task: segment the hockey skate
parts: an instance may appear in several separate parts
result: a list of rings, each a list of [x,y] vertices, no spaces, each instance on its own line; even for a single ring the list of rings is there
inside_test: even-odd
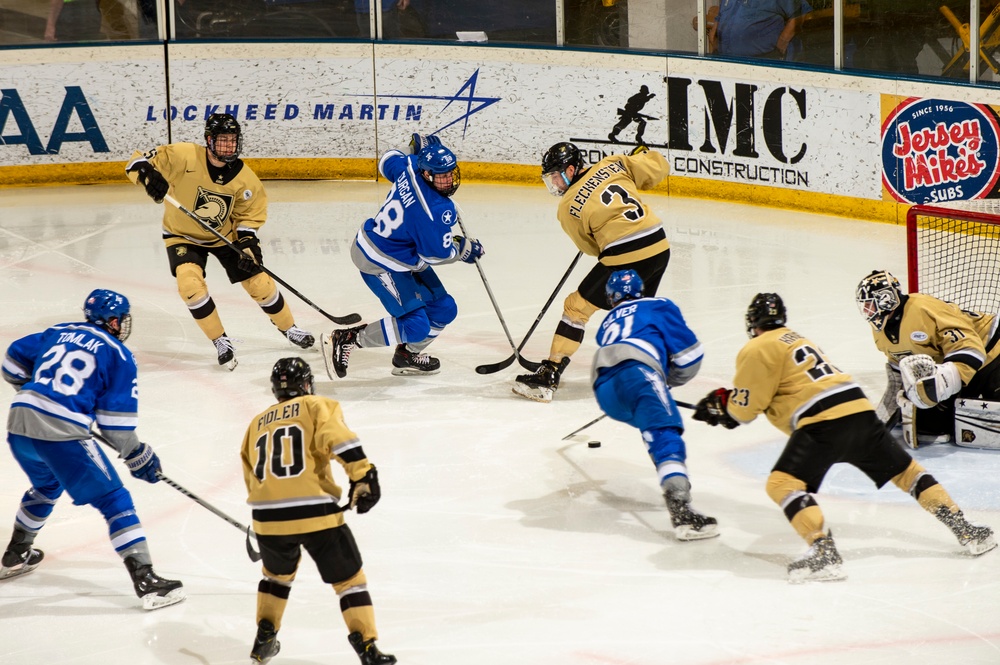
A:
[[[303,349],[310,349],[315,343],[315,339],[313,335],[293,324],[290,328],[282,332],[285,336],[287,340],[296,346]]]
[[[426,354],[416,353],[408,350],[405,344],[400,344],[396,348],[392,361],[393,366],[392,374],[397,376],[412,375],[432,375],[440,372],[440,361],[436,358]]]
[[[141,564],[133,557],[128,557],[123,561],[132,579],[136,594],[143,602],[143,608],[147,610],[153,610],[179,603],[186,598],[181,581],[163,579],[157,575],[149,564]]]
[[[213,340],[218,356],[218,364],[231,371],[235,369],[238,363],[234,353],[233,340],[224,333],[221,336]]]
[[[670,494],[666,494],[665,498],[672,525],[677,539],[683,541],[688,541],[711,538],[719,536],[717,521],[714,517],[706,516],[692,508],[689,501],[685,501],[674,497]]]
[[[362,325],[350,328],[337,329],[328,334],[321,335],[322,352],[327,373],[330,379],[346,377],[351,352],[357,345],[358,334],[364,330],[367,324]]]
[[[264,665],[274,656],[280,651],[280,643],[276,638],[276,631],[272,622],[266,619],[262,619],[258,625],[258,630],[250,656],[250,661],[251,665]]]
[[[365,640],[360,632],[353,632],[347,638],[359,657],[362,665],[392,665],[398,661],[394,655],[381,653],[375,643],[374,639]]]
[[[788,579],[790,583],[801,583],[809,581],[837,581],[846,579],[846,574],[841,570],[842,559],[837,550],[831,534],[816,540],[804,554],[788,565]]]
[[[561,375],[571,360],[567,357],[561,360],[558,364],[548,359],[542,361],[539,367],[534,374],[526,374],[517,376],[512,390],[516,394],[538,402],[547,403],[551,401],[559,385]]]
[[[967,521],[961,510],[953,513],[945,506],[941,506],[935,516],[953,532],[961,546],[974,556],[979,556],[997,547],[992,529],[988,526],[971,523]]]
[[[12,538],[0,560],[0,580],[8,579],[30,573],[40,564],[44,557],[44,553],[23,542],[23,532],[15,528]]]

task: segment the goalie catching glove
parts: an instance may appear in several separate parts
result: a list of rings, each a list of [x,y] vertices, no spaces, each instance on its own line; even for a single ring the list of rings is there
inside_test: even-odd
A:
[[[721,425],[728,429],[733,429],[741,424],[728,414],[727,407],[729,396],[729,391],[723,387],[711,392],[704,398],[698,402],[695,408],[693,419],[705,422],[709,425],[714,426]]]
[[[961,376],[955,364],[951,362],[936,364],[930,356],[921,354],[904,357],[899,363],[904,393],[909,400],[917,407],[923,409],[931,408],[953,396],[958,394],[962,387]]]
[[[380,487],[375,466],[373,464],[366,474],[361,478],[357,480],[351,480],[349,490],[350,508],[356,509],[359,514],[367,513],[380,500]]]

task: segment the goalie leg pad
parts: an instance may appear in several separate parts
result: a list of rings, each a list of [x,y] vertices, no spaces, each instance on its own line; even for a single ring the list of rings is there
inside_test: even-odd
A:
[[[962,447],[989,449],[1000,449],[1000,402],[983,400],[957,399],[955,406],[955,444]]]

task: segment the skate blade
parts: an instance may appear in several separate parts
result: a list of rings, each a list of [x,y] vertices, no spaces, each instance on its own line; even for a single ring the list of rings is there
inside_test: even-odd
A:
[[[25,564],[9,567],[0,567],[0,581],[10,579],[28,574],[35,570],[41,562],[31,565],[23,565]]]
[[[220,365],[222,367],[230,371],[234,371],[238,364],[238,360],[234,357],[227,362]]]
[[[182,587],[173,590],[162,596],[155,593],[151,593],[142,597],[143,609],[151,611],[179,603],[185,600],[186,596]]]
[[[328,376],[332,381],[340,376],[336,373],[333,360],[333,352],[334,346],[333,344],[332,333],[321,334],[321,351],[323,356],[325,369]],[[343,378],[341,375],[339,378]]]
[[[554,390],[547,388],[529,386],[519,383],[515,383],[512,388],[513,393],[531,400],[542,403],[547,403],[551,402],[554,394]]]
[[[998,546],[993,536],[991,536],[982,541],[971,541],[963,546],[969,554],[973,556],[979,556],[993,550]]]
[[[681,541],[692,541],[717,537],[721,534],[718,529],[718,525],[705,525],[700,530],[690,525],[682,525],[675,528],[675,537]]]
[[[391,373],[396,376],[423,375],[434,375],[440,373],[440,368],[432,370],[424,370],[408,367],[393,367]]]
[[[808,582],[818,582],[841,581],[846,580],[847,576],[839,564],[827,566],[816,571],[813,571],[808,568],[797,569],[788,572],[788,581],[792,584],[800,584]]]
[[[251,654],[249,661],[250,665],[265,665],[276,655],[280,652],[280,642],[276,641],[274,651],[269,655],[263,657],[259,657],[253,654]]]

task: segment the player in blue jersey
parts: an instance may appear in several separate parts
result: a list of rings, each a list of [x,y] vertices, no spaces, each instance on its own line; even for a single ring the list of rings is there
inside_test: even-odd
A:
[[[398,150],[388,150],[379,160],[379,172],[393,184],[378,214],[363,224],[351,249],[351,256],[367,286],[379,299],[390,315],[376,322],[338,330],[322,336],[323,354],[329,378],[346,376],[351,351],[355,348],[395,346],[392,374],[435,374],[441,369],[439,360],[422,352],[457,315],[457,304],[445,289],[432,266],[460,260],[470,264],[485,254],[482,243],[453,233],[458,211],[450,198],[460,186],[460,170],[455,155],[434,136],[412,135],[409,156]]]
[[[2,366],[2,377],[18,389],[8,414],[8,442],[15,459],[32,482],[17,511],[12,537],[3,554],[0,580],[32,572],[44,558],[43,552],[32,545],[65,490],[77,505],[90,505],[99,510],[107,522],[111,543],[123,560],[145,609],[158,609],[184,600],[182,582],[160,578],[154,571],[146,538],[130,495],[98,442],[90,434],[95,423],[102,435],[116,449],[133,476],[151,483],[159,482],[160,461],[149,445],[139,441],[135,431],[137,423],[137,369],[134,357],[123,343],[132,329],[129,300],[114,291],[98,289],[90,293],[84,304],[85,322],[60,324],[16,340],[8,348]]]
[[[640,430],[649,455],[656,466],[666,503],[677,538],[684,541],[709,538],[719,535],[716,519],[699,513],[691,505],[691,487],[686,466],[686,450],[682,435],[685,428],[669,389],[685,384],[697,374],[703,357],[703,346],[687,325],[678,307],[667,298],[643,298],[643,282],[636,271],[630,269],[612,273],[606,284],[607,303],[611,309],[596,334],[599,347],[593,360],[592,379],[595,395],[602,410],[610,417],[633,426]]]

